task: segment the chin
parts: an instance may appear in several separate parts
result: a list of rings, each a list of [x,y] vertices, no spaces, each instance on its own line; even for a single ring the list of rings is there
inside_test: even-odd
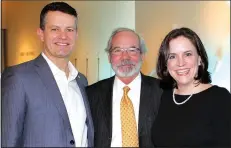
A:
[[[64,54],[66,55],[61,54],[63,55],[57,55],[58,58],[68,58],[69,56],[69,54]]]
[[[126,72],[122,71],[118,71],[120,70],[116,71],[116,75],[119,75],[117,76],[126,78],[127,77],[131,77],[133,75],[133,71]]]
[[[61,52],[57,54],[59,55],[58,56],[62,57],[66,57],[70,56],[71,52]]]
[[[176,82],[178,83],[176,84],[181,85],[188,85],[192,83],[194,83],[189,80],[187,82],[186,80],[184,81],[180,80]]]

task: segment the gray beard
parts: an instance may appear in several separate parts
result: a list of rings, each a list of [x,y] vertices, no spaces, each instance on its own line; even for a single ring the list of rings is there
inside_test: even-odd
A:
[[[137,64],[133,62],[132,62],[129,60],[123,60],[122,62],[116,65],[111,65],[113,70],[114,70],[115,74],[119,77],[130,77],[134,75],[139,72],[140,72],[140,71],[142,64],[142,60],[140,60]],[[133,66],[129,67],[126,68],[125,70],[124,68],[122,72],[119,67],[123,65],[128,65],[126,64],[130,64]]]

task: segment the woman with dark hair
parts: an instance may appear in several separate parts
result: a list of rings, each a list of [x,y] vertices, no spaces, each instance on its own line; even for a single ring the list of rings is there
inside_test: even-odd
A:
[[[231,95],[227,89],[215,85],[211,85],[211,79],[208,70],[208,59],[205,48],[197,34],[188,28],[179,28],[181,29],[176,29],[169,32],[162,42],[159,51],[157,66],[157,74],[160,79],[162,79],[162,85],[164,89],[157,117],[152,128],[152,138],[153,144],[157,147],[230,147],[231,136]]]

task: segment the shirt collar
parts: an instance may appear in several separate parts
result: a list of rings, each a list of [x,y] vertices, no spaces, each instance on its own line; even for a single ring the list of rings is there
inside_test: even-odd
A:
[[[128,84],[127,85],[122,82],[117,76],[115,76],[115,80],[114,83],[116,87],[117,85],[117,88],[122,88],[123,90],[123,87],[127,86],[131,89],[134,89],[132,88],[136,87],[137,81],[141,80],[141,76],[140,71],[139,73],[133,81]]]
[[[69,78],[71,79],[75,79],[77,77],[78,73],[77,69],[75,68],[73,64],[69,61],[68,63],[69,73]]]
[[[65,72],[59,69],[46,55],[42,52],[42,55],[47,62],[54,76],[60,74],[65,75]],[[68,63],[69,75],[68,79],[72,79],[71,80],[76,78],[78,74],[78,72],[71,62],[69,61]]]

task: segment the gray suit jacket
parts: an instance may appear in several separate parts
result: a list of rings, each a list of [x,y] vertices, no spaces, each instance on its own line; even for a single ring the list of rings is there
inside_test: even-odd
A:
[[[2,85],[1,83],[2,91],[2,129],[1,140],[3,147],[13,147],[17,146],[36,147],[75,147],[74,139],[69,120],[65,106],[59,89],[48,65],[44,58],[40,55],[34,60],[15,66],[7,68],[2,75]],[[87,82],[86,78],[80,72],[76,79],[83,97],[87,115],[86,123],[88,127],[88,146],[93,147],[94,132],[92,119],[88,101],[86,96],[85,89]]]

